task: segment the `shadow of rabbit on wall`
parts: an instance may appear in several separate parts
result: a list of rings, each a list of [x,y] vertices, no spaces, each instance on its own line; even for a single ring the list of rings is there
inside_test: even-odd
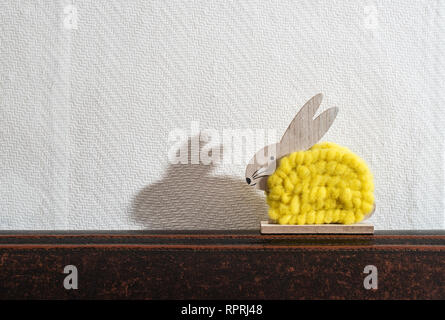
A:
[[[183,146],[177,150],[177,154],[183,150],[187,150],[188,160],[186,164],[180,163],[169,165],[161,179],[145,187],[137,193],[132,202],[132,211],[131,218],[138,224],[149,230],[223,230],[232,229],[243,230],[259,228],[259,222],[267,217],[267,206],[264,195],[259,191],[252,188],[246,184],[244,177],[239,177],[213,174],[216,164],[212,162],[207,165],[201,163],[197,164],[191,164],[191,149],[192,143],[196,143],[201,153],[204,144],[200,140],[200,134],[188,139]],[[224,150],[221,145],[210,150],[209,155],[218,147],[221,157]]]

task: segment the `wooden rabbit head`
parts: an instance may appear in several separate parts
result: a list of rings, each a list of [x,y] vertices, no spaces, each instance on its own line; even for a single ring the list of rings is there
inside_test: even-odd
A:
[[[338,108],[334,107],[326,110],[314,119],[314,116],[322,101],[323,96],[321,93],[316,95],[307,101],[292,121],[279,142],[265,147],[258,151],[250,161],[246,168],[245,178],[248,184],[258,189],[266,191],[267,187],[267,178],[275,171],[280,159],[296,151],[307,150],[319,141],[328,130],[334,121],[338,112]]]

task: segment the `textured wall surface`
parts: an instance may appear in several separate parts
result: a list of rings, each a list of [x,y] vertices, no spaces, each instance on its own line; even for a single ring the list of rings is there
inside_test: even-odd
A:
[[[244,180],[245,163],[221,164],[215,166],[170,164],[167,155],[171,146],[167,136],[175,129],[181,128],[191,135],[191,122],[199,122],[200,129],[213,129],[221,133],[226,129],[273,129],[280,135],[303,103],[319,91],[326,95],[322,107],[337,106],[341,111],[325,139],[347,146],[366,160],[375,175],[377,210],[371,219],[378,229],[445,229],[445,18],[445,1],[213,1],[126,1],[122,0],[32,1],[9,0],[0,2],[0,229],[218,229],[257,228],[259,220],[267,215],[264,197],[247,186]]]

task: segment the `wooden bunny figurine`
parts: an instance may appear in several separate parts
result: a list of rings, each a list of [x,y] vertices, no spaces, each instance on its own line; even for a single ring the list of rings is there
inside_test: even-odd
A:
[[[357,223],[370,216],[374,210],[374,187],[372,174],[364,161],[345,147],[328,142],[316,144],[328,130],[337,116],[338,108],[329,108],[313,120],[314,116],[322,101],[322,94],[317,94],[304,105],[292,121],[279,142],[265,147],[257,152],[247,166],[246,171],[246,182],[250,185],[266,192],[270,219],[280,224],[329,224],[333,223],[346,224]]]

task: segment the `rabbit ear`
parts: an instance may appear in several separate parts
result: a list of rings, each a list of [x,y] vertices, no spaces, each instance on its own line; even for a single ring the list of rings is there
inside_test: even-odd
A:
[[[309,100],[305,104],[297,114],[290,124],[283,136],[280,142],[279,148],[279,157],[285,156],[295,151],[303,150],[307,150],[320,140],[330,127],[334,121],[338,112],[338,108],[335,107],[328,109],[322,113],[315,119],[313,119],[315,114],[319,107],[322,101],[323,96],[321,93],[316,95]]]

